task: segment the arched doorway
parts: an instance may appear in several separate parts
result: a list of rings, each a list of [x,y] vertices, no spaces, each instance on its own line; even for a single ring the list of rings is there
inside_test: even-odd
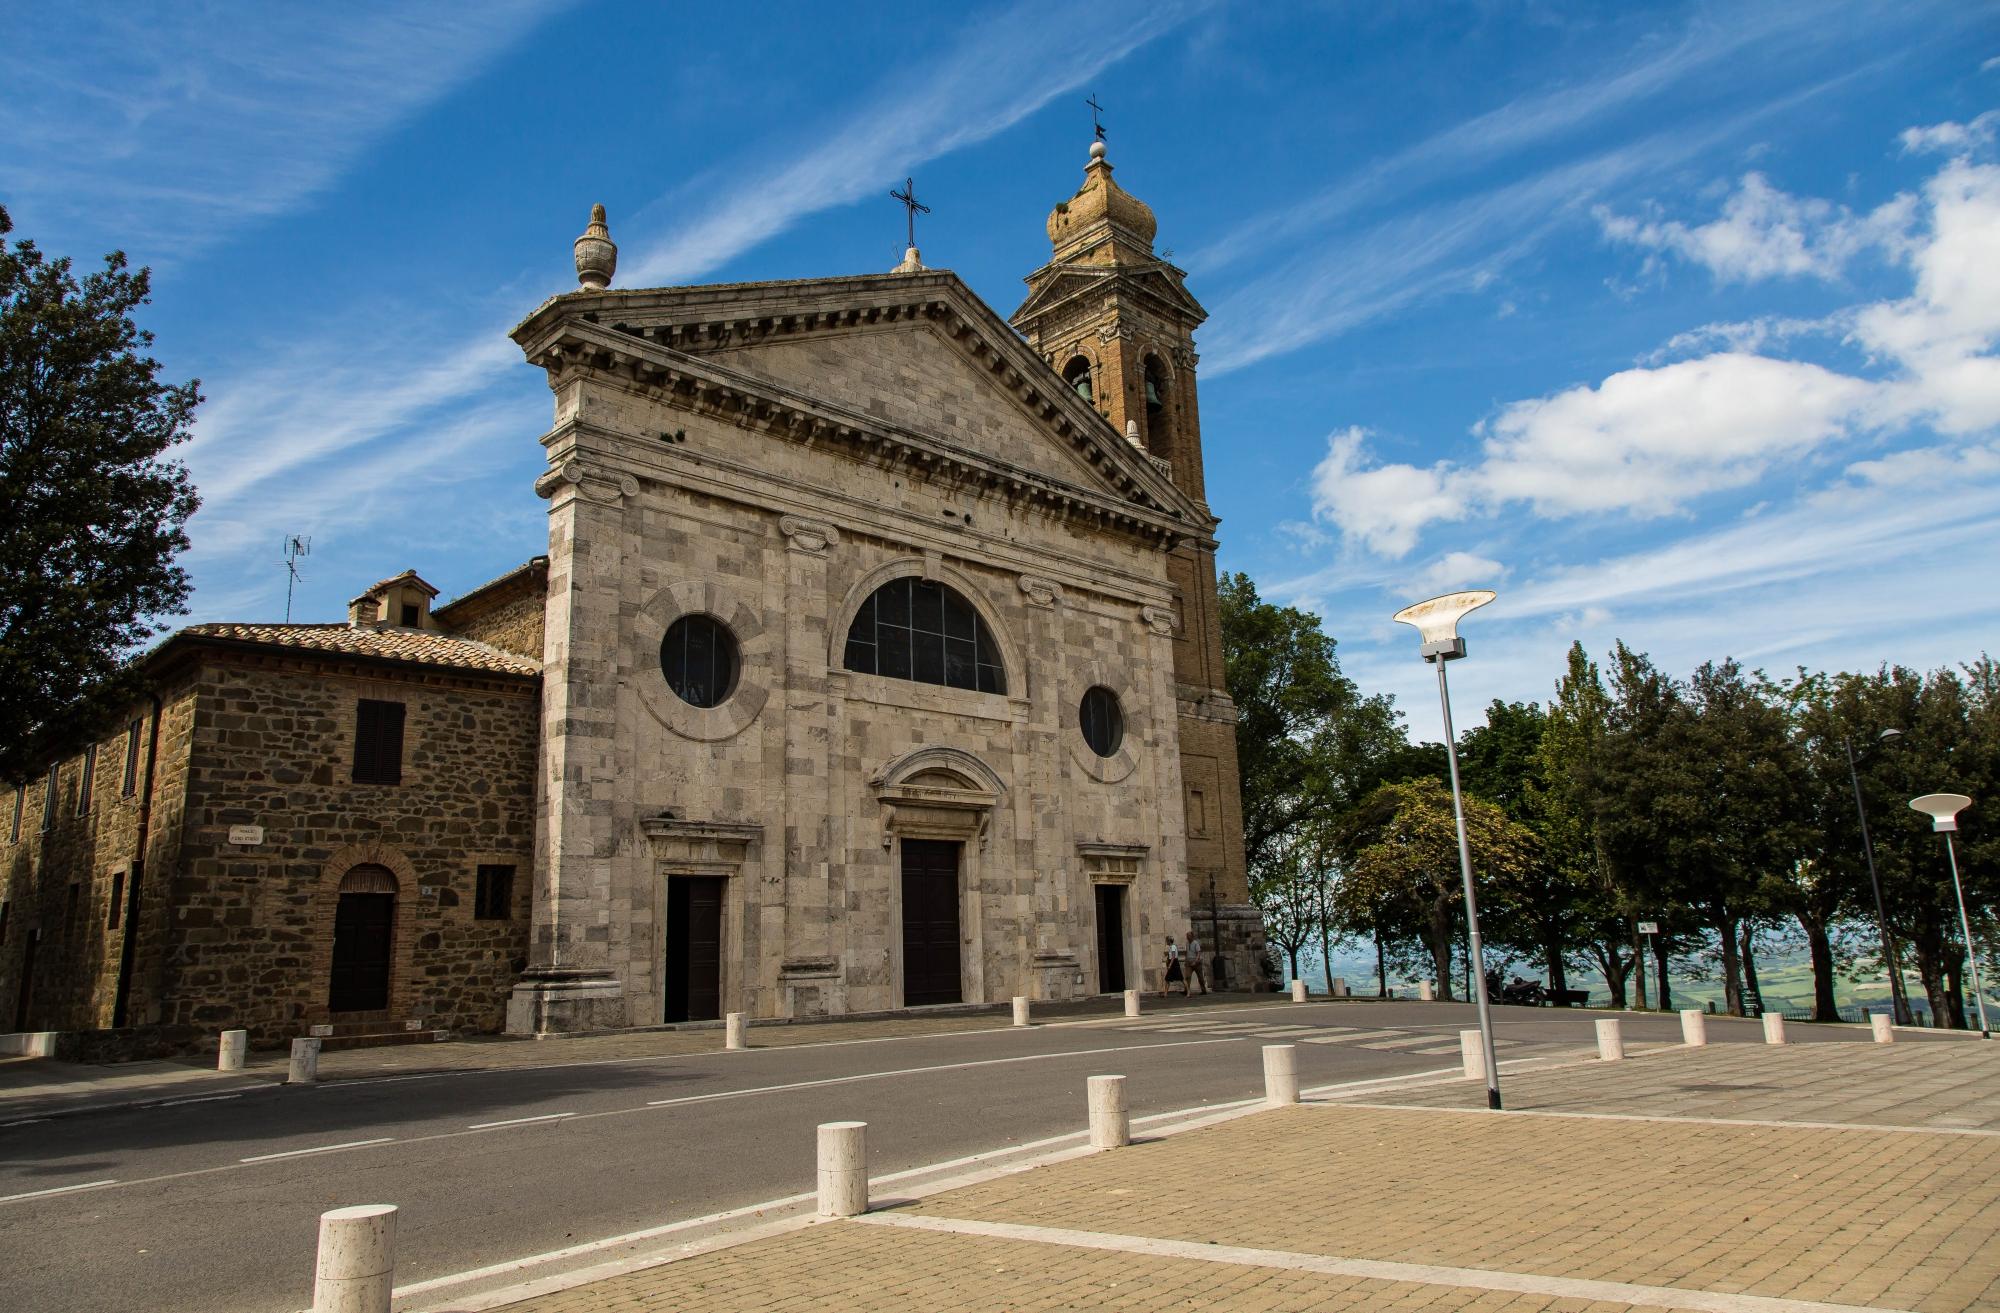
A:
[[[391,958],[397,882],[391,870],[379,865],[365,864],[350,869],[341,880],[336,907],[329,990],[329,1011],[336,1013],[386,1010],[389,1005]]]

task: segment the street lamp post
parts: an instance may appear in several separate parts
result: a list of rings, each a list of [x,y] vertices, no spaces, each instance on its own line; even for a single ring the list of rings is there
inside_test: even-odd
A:
[[[1483,953],[1450,706],[1446,662],[1466,656],[1466,642],[1456,634],[1456,624],[1466,613],[1492,602],[1497,594],[1489,590],[1475,590],[1446,595],[1406,607],[1391,617],[1396,621],[1417,627],[1422,641],[1421,656],[1436,667],[1438,680],[1469,935],[1469,956],[1477,1002],[1489,1106],[1494,1111],[1502,1108],[1489,996],[1484,969]]]
[[[1932,817],[1934,831],[1944,833],[1948,858],[1958,906],[1973,991],[1979,1017],[1982,1038],[1991,1039],[1977,961],[1977,948],[1971,933],[1962,887],[1956,864],[1952,835],[1957,829],[1956,815],[1971,804],[1972,799],[1962,794],[1939,793],[1922,796],[1911,801],[1909,807]]]
[[[1909,1026],[1912,1020],[1897,959],[1887,924],[1885,906],[1858,774],[1857,758],[1850,738],[1843,736],[1842,740],[1849,767],[1868,871],[1878,915],[1878,927],[1892,995],[1892,1010],[1896,1025]],[[1900,731],[1890,727],[1877,734],[1877,742],[1902,735]]]

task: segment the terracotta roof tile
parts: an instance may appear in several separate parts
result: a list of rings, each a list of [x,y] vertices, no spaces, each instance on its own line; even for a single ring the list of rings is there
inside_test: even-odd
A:
[[[526,676],[539,675],[541,663],[478,641],[419,630],[393,627],[357,628],[344,624],[288,624],[210,623],[185,627],[176,637],[219,639],[313,652],[405,662],[410,664]]]

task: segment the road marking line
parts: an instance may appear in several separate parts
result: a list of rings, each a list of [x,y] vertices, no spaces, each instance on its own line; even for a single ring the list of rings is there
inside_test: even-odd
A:
[[[230,1093],[217,1095],[194,1097],[165,1101],[152,1106],[161,1107],[171,1107],[227,1100],[241,1097],[240,1093]]]
[[[882,1212],[853,1217],[854,1222],[938,1233],[970,1235],[1115,1252],[1436,1286],[1448,1286],[1708,1313],[1865,1313],[1862,1306],[1495,1270],[1360,1259],[1008,1223]]]
[[[1396,1030],[1358,1030],[1305,1038],[1303,1042],[1322,1044],[1351,1043],[1358,1043],[1369,1040],[1396,1037],[1408,1033]]]
[[[544,1115],[502,1120],[468,1125],[467,1130],[478,1130],[554,1121],[573,1117],[573,1113],[564,1112]]]
[[[1236,1042],[1235,1036],[1211,1039],[1112,1047],[1089,1050],[1030,1055],[856,1074],[788,1084],[710,1093],[648,1102],[645,1107],[663,1107],[851,1083],[890,1077],[1002,1065],[1179,1047]]]
[[[0,1129],[37,1124],[47,1121],[47,1118],[27,1118],[0,1124]]]
[[[1254,1030],[1248,1033],[1258,1037],[1276,1037],[1294,1035],[1317,1028],[1309,1026],[1281,1026]]]
[[[1375,1050],[1391,1050],[1414,1047],[1420,1045],[1435,1045],[1439,1037],[1432,1035],[1407,1035],[1403,1038],[1373,1041],[1362,1043],[1360,1047]]]
[[[114,1178],[91,1182],[27,1192],[0,1197],[0,1203],[6,1203],[94,1189],[119,1184]]]
[[[395,1137],[381,1137],[376,1138],[240,1158],[239,1164],[253,1164],[295,1157],[326,1153],[393,1142]]]

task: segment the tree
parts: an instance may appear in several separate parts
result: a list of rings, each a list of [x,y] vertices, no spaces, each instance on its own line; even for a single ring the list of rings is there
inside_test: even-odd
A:
[[[1300,947],[1309,941],[1319,920],[1320,892],[1312,880],[1302,880],[1293,853],[1314,851],[1305,830],[1343,814],[1376,778],[1380,761],[1404,745],[1399,719],[1388,697],[1365,696],[1339,669],[1334,640],[1323,632],[1315,615],[1261,601],[1250,578],[1240,573],[1220,580],[1219,599],[1226,682],[1237,709],[1237,743],[1251,896],[1265,911],[1267,934],[1298,930]],[[1294,898],[1308,898],[1310,906],[1291,906]]]
[[[1433,780],[1422,779],[1379,787],[1356,809],[1343,836],[1346,896],[1362,907],[1381,906],[1419,923],[1443,998],[1452,999],[1451,953],[1463,907],[1462,883],[1454,813],[1449,792]],[[1492,805],[1476,798],[1466,798],[1464,811],[1475,879],[1483,886],[1493,881],[1515,879],[1536,861],[1533,836]]]
[[[1579,942],[1595,958],[1615,1008],[1625,1006],[1627,981],[1635,965],[1630,899],[1618,883],[1599,836],[1596,818],[1602,799],[1605,741],[1609,732],[1610,702],[1598,665],[1589,659],[1580,642],[1571,644],[1565,675],[1558,681],[1536,756],[1544,787],[1540,803],[1540,837],[1545,858],[1578,893]]]
[[[1495,872],[1490,887],[1489,933],[1494,941],[1527,957],[1539,957],[1553,992],[1568,990],[1567,967],[1571,952],[1589,943],[1591,886],[1586,872],[1564,858],[1566,846],[1575,843],[1569,819],[1549,781],[1543,745],[1552,721],[1537,704],[1494,701],[1487,710],[1486,723],[1461,735],[1458,748],[1465,791],[1489,801],[1536,836],[1536,861],[1520,869]]]
[[[161,456],[188,437],[199,383],[162,384],[159,363],[144,353],[153,341],[130,317],[149,297],[149,271],[128,272],[122,252],[105,256],[105,269],[77,281],[67,258],[47,260],[31,240],[0,249],[0,765],[0,775],[18,784],[52,756],[95,731],[101,718],[131,695],[131,650],[155,634],[152,617],[183,613],[190,583],[173,558],[189,545],[183,525],[199,504],[185,468]],[[0,208],[0,237],[12,231],[12,222]]]

